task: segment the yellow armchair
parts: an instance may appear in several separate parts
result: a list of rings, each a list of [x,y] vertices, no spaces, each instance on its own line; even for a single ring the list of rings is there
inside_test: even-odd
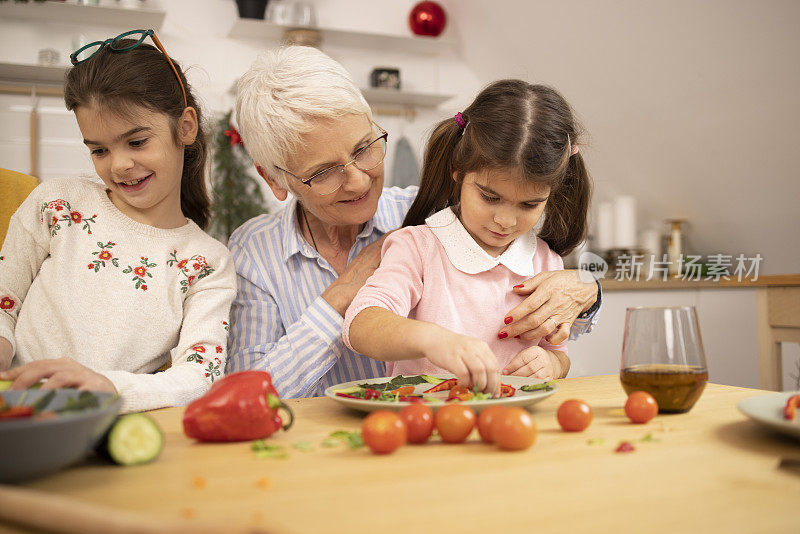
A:
[[[14,171],[0,168],[0,247],[4,241],[7,232],[10,219],[13,214],[34,188],[40,183],[38,179],[32,176]]]

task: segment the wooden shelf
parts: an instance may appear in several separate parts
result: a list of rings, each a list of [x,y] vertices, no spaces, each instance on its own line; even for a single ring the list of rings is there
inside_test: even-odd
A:
[[[450,40],[438,38],[408,35],[390,34],[383,34],[371,32],[360,32],[327,28],[301,28],[276,24],[262,20],[239,18],[228,33],[228,37],[254,39],[265,41],[280,42],[283,38],[284,32],[288,29],[298,29],[319,30],[322,35],[322,47],[326,45],[397,51],[410,53],[437,54],[453,47],[454,43]]]
[[[63,86],[65,75],[68,67],[64,66],[46,66],[27,64],[0,62],[0,81],[9,82],[31,84],[40,84],[54,86]]]
[[[98,26],[118,26],[139,29],[160,29],[166,14],[164,11],[145,8],[130,8],[110,6],[80,5],[73,2],[58,2],[54,1],[17,3],[10,0],[0,3],[0,18],[5,20],[12,19],[35,21],[77,23]]]
[[[367,101],[371,105],[403,105],[421,107],[437,107],[454,96],[429,93],[409,92],[400,90],[373,88],[362,88],[361,91]]]

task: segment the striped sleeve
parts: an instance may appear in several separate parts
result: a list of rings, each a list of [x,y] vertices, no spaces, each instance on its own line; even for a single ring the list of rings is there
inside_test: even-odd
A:
[[[231,310],[231,330],[229,338],[229,356],[226,372],[236,372],[249,369],[265,370],[272,375],[273,382],[282,398],[292,398],[308,396],[313,394],[319,381],[337,361],[337,351],[331,349],[341,334],[342,318],[322,297],[316,298],[295,323],[284,327],[278,305],[270,289],[269,281],[264,278],[250,255],[250,251],[232,238],[230,246],[237,272],[237,295]]]

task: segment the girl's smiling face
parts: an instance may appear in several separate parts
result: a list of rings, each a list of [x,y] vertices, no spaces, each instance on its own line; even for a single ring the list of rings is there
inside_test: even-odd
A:
[[[514,240],[528,232],[537,224],[543,213],[550,193],[550,187],[525,180],[516,170],[486,170],[465,174],[461,188],[459,211],[459,218],[466,229],[479,245],[491,256],[496,257],[503,253]]]
[[[187,224],[180,207],[181,178],[183,169],[184,146],[193,143],[197,134],[197,119],[193,108],[186,108],[178,123],[178,140],[173,134],[170,118],[164,114],[139,107],[128,117],[114,114],[94,104],[76,108],[75,113],[85,144],[89,148],[96,171],[106,186],[112,203],[122,212],[135,221],[162,228],[173,228]]]

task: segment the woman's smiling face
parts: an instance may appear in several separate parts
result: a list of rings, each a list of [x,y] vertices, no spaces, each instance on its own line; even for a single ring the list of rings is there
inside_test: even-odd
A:
[[[77,121],[86,145],[90,151],[95,170],[108,189],[110,198],[118,209],[136,221],[160,227],[172,227],[186,223],[181,213],[180,202],[181,177],[183,169],[184,147],[176,143],[168,115],[139,107],[128,117],[113,114],[94,104],[78,107],[75,111]],[[196,128],[187,134],[182,118],[179,122],[179,135],[181,143],[192,144],[196,135]],[[192,116],[195,110],[187,108]]]
[[[316,192],[315,187],[303,184],[298,178],[305,179],[326,168],[349,163],[358,151],[382,135],[365,115],[350,114],[340,118],[318,120],[313,130],[301,136],[302,149],[288,161],[286,170],[297,176],[284,175],[290,190],[309,213],[326,225],[361,225],[375,215],[384,180],[384,162],[367,171],[362,171],[351,163],[343,171],[341,187],[331,194],[321,195]]]

